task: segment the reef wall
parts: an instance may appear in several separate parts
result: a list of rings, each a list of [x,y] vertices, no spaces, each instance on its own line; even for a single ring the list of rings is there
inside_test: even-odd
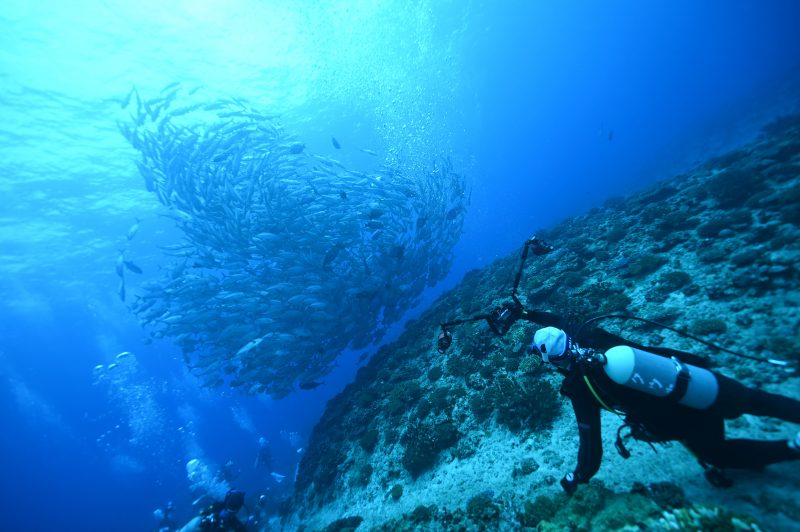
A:
[[[518,321],[503,338],[492,333],[484,322],[453,327],[453,344],[445,355],[436,351],[437,324],[487,311],[507,300],[519,262],[518,252],[466,276],[459,286],[441,297],[420,319],[409,324],[398,341],[381,349],[357,375],[356,381],[330,402],[313,435],[299,470],[294,498],[285,505],[284,526],[309,530],[500,529],[617,529],[636,524],[652,529],[726,527],[781,529],[800,523],[800,463],[775,465],[760,473],[733,473],[734,487],[722,491],[709,485],[695,459],[677,442],[656,447],[656,453],[643,443],[630,443],[633,456],[625,461],[614,452],[613,440],[620,420],[604,412],[604,462],[594,480],[570,498],[562,493],[557,480],[576,464],[578,440],[572,409],[558,394],[559,375],[542,369],[527,349],[536,326]],[[800,228],[800,117],[788,117],[768,125],[753,143],[628,197],[606,201],[605,205],[539,233],[557,248],[552,254],[527,260],[519,296],[526,307],[566,314],[575,324],[604,313],[628,313],[661,322],[739,352],[800,362]],[[721,353],[670,332],[635,321],[602,321],[602,327],[647,345],[665,345],[710,357],[715,369],[752,386],[800,397],[799,373]],[[727,423],[729,435],[769,439],[793,436],[798,427],[770,419],[747,416]]]

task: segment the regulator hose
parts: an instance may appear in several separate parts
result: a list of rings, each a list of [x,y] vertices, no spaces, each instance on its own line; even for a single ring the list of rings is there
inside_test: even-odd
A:
[[[769,358],[764,358],[748,355],[731,350],[692,335],[688,333],[656,321],[631,315],[613,314],[605,314],[587,320],[580,325],[574,337],[579,337],[580,333],[588,324],[607,319],[615,319],[634,320],[639,321],[674,332],[679,335],[698,342],[715,350],[724,352],[739,357],[763,363],[767,363],[781,367],[789,367],[790,363],[784,360]]]

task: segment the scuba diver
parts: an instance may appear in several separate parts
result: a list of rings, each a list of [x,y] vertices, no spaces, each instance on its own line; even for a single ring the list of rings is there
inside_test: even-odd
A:
[[[238,517],[238,513],[244,506],[245,493],[231,488],[227,493],[223,502],[215,502],[201,512],[199,516],[195,517],[178,532],[247,532],[248,528]]]
[[[623,429],[628,428],[632,437],[649,443],[679,441],[696,457],[705,470],[705,476],[713,486],[726,487],[732,484],[723,469],[761,469],[770,464],[800,459],[800,433],[792,440],[774,440],[726,439],[724,420],[737,418],[746,413],[800,423],[800,401],[745,386],[737,381],[710,370],[706,361],[695,355],[666,348],[644,347],[599,329],[588,331],[578,342],[559,328],[548,326],[535,332],[531,351],[540,354],[544,361],[554,366],[564,377],[560,392],[571,400],[578,426],[579,447],[577,468],[562,478],[561,485],[566,492],[572,493],[580,483],[586,483],[599,470],[602,454],[600,410],[605,409],[625,418],[618,432],[615,446],[624,459],[630,456],[621,435]]]
[[[177,523],[171,514],[174,512],[174,505],[172,501],[168,501],[164,509],[159,508],[154,511],[153,514],[158,526],[157,531],[160,532],[170,532],[178,529]]]
[[[272,459],[270,445],[269,441],[263,437],[259,437],[258,444],[258,452],[254,464],[254,468],[257,469],[260,467],[270,470],[272,466]]]
[[[240,475],[241,471],[235,464],[232,460],[228,460],[217,472],[216,476],[219,481],[223,482],[229,485],[235,482],[235,481]]]
[[[600,410],[606,409],[625,419],[617,434],[615,446],[624,459],[631,455],[624,445],[622,431],[627,428],[631,437],[651,444],[678,440],[698,459],[709,482],[716,487],[728,487],[733,483],[722,470],[727,468],[760,469],[771,464],[800,459],[800,433],[792,440],[763,441],[725,438],[724,419],[734,419],[746,413],[800,423],[800,401],[745,386],[737,381],[710,370],[706,358],[668,348],[643,346],[598,328],[585,328],[589,323],[607,318],[635,319],[671,330],[716,349],[747,358],[780,366],[788,366],[786,361],[760,358],[736,353],[653,321],[631,316],[605,315],[588,320],[570,335],[571,325],[566,318],[553,313],[525,309],[516,294],[524,263],[530,247],[538,255],[546,254],[554,248],[534,237],[526,242],[512,292],[512,300],[484,315],[443,323],[437,342],[440,353],[444,353],[452,343],[451,327],[468,322],[486,320],[494,333],[501,336],[520,318],[545,327],[537,330],[530,349],[564,376],[560,392],[571,400],[579,430],[578,464],[574,471],[566,474],[559,483],[568,494],[574,492],[578,485],[587,482],[598,471],[602,457]]]

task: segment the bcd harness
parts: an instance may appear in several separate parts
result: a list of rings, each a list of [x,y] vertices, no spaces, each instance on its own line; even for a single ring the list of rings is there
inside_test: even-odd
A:
[[[622,423],[617,430],[615,444],[615,448],[624,460],[632,455],[625,445],[622,433],[624,429],[629,428],[628,436],[648,444],[654,452],[658,452],[652,443],[666,443],[663,439],[657,437],[648,429],[644,423],[634,419],[624,412],[611,407],[607,403],[595,389],[588,375],[586,370],[592,367],[598,367],[602,362],[596,354],[578,357],[577,362],[583,381],[594,398],[602,408],[614,414],[621,419]],[[685,393],[685,389],[688,384],[688,372],[684,368],[678,376],[685,374],[684,378],[678,380],[682,382],[683,391],[675,395],[680,397]],[[671,396],[676,391],[672,390]]]

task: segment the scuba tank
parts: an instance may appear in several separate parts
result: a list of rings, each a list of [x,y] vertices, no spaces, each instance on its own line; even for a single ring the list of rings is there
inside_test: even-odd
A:
[[[605,352],[605,362],[603,369],[610,379],[616,383],[657,397],[662,397],[695,409],[706,409],[714,403],[718,394],[718,383],[713,373],[705,369],[680,362],[675,357],[669,358],[626,346],[616,346]]]

